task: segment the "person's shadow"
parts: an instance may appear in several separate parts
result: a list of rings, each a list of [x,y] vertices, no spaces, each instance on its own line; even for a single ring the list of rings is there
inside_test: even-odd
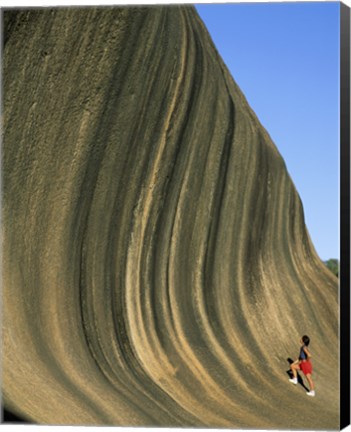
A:
[[[307,391],[310,391],[309,388],[306,387],[299,373],[299,371],[297,371],[297,375],[298,383],[299,384]],[[286,371],[289,376],[289,378],[293,379],[293,374],[290,368],[288,371]],[[291,365],[294,361],[291,358],[288,358],[287,360]]]

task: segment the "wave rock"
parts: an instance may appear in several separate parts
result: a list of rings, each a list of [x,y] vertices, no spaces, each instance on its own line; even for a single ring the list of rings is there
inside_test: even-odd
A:
[[[302,205],[283,160],[224,65],[194,7],[162,7],[51,8],[5,11],[4,68],[3,223],[4,242],[3,271],[3,396],[6,407],[38,423],[49,424],[328,429],[338,427],[338,282],[316,255],[305,226]],[[317,396],[312,398],[288,382],[288,357],[296,357],[302,333],[310,334]]]

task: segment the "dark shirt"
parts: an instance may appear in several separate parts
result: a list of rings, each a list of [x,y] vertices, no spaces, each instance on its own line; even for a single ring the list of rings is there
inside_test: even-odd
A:
[[[307,358],[307,356],[303,349],[305,346],[303,345],[300,350],[299,359],[300,360],[306,360]]]

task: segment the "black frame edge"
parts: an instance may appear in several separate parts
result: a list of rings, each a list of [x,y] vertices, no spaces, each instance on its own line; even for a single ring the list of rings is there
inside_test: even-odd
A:
[[[340,2],[340,275],[340,362],[340,430],[350,425],[350,8],[346,5]]]

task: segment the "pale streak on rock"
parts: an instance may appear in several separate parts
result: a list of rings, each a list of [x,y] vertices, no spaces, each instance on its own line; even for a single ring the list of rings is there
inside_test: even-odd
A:
[[[317,257],[305,227],[302,205],[279,152],[247,103],[218,54],[202,22],[192,7],[94,8],[5,11],[4,85],[3,206],[4,257],[3,262],[3,378],[4,402],[9,409],[39,423],[54,424],[139,425],[325,429],[338,427],[338,305],[337,282]],[[296,356],[301,334],[311,335],[317,397],[312,400],[288,382],[287,358]]]

